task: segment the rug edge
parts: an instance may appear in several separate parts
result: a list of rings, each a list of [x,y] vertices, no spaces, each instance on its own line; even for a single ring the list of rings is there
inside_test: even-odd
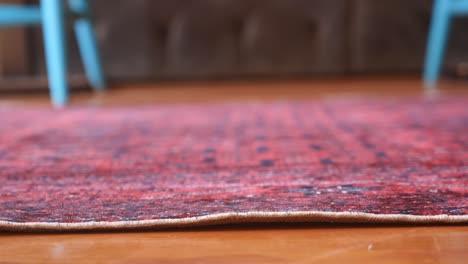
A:
[[[193,227],[220,224],[259,223],[270,223],[277,222],[288,223],[306,222],[315,223],[357,223],[380,224],[459,224],[468,223],[468,215],[435,215],[431,216],[392,214],[383,215],[382,214],[343,212],[300,211],[302,212],[268,212],[222,213],[203,216],[174,219],[139,220],[135,221],[89,222],[76,223],[54,222],[29,222],[25,223],[6,221],[0,221],[0,231],[79,231],[102,230],[122,230],[146,228],[153,228],[155,229],[177,227]]]

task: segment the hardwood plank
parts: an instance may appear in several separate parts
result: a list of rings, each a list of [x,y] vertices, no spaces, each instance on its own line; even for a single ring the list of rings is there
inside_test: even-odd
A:
[[[248,228],[213,228],[184,231],[170,231],[131,233],[75,234],[42,234],[4,235],[0,236],[0,263],[111,263],[115,264],[140,263],[279,263],[430,263],[463,263],[468,256],[468,227],[459,226],[431,227],[375,227],[323,226],[303,225],[298,227],[276,226],[263,227],[258,225]]]
[[[247,100],[251,101],[260,100],[299,100],[328,97],[359,96],[419,96],[427,94],[424,90],[421,81],[414,77],[371,77],[361,78],[327,79],[319,80],[264,80],[189,82],[130,83],[113,84],[106,92],[94,93],[89,90],[72,91],[70,105],[78,106],[91,105],[121,105],[173,103],[191,102],[192,103]],[[21,104],[50,105],[48,94],[46,90],[35,93],[2,93],[0,89],[0,104]],[[468,90],[468,81],[447,81],[440,83],[439,94],[466,94]]]

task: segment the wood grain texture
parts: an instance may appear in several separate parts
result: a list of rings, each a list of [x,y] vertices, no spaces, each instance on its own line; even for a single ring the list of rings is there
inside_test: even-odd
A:
[[[99,93],[94,93],[87,89],[72,92],[70,105],[126,105],[164,103],[179,103],[190,102],[195,103],[206,102],[251,100],[300,100],[314,98],[344,96],[416,96],[425,94],[421,81],[416,77],[363,77],[354,78],[311,80],[262,80],[240,81],[209,81],[187,82],[127,83],[114,84],[106,91]],[[0,93],[0,104],[32,104],[49,105],[49,100],[47,90],[41,92],[33,93]],[[468,92],[466,81],[449,81],[440,83],[438,94],[458,94]]]
[[[116,233],[36,234],[0,234],[0,264],[47,263],[110,263],[114,264],[233,263],[436,263],[465,263],[468,256],[468,226],[386,226],[276,225],[270,224],[152,232]],[[376,78],[372,79],[355,79],[308,81],[211,82],[207,83],[126,84],[116,85],[105,93],[95,94],[86,91],[77,93],[72,97],[72,106],[113,106],[162,103],[194,103],[218,101],[308,99],[343,96],[407,96],[424,95],[420,81],[415,78]],[[31,105],[49,105],[49,97],[45,94],[20,94],[0,95],[0,107],[10,104]],[[441,84],[440,94],[468,94],[468,84],[464,82],[446,82]]]
[[[180,263],[464,263],[468,255],[468,227],[406,227],[322,226],[257,226],[238,228],[216,228],[197,230],[131,233],[77,234],[52,234],[0,235],[0,258],[3,264],[32,263],[104,263],[121,264]]]

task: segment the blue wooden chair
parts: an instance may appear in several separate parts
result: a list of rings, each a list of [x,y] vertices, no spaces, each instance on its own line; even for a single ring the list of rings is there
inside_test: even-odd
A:
[[[433,12],[429,35],[424,72],[424,81],[427,88],[434,87],[436,84],[439,77],[445,51],[451,20],[454,16],[468,14],[468,0],[434,0]]]
[[[106,84],[102,69],[93,26],[91,19],[90,10],[87,0],[41,0],[39,6],[4,4],[0,4],[0,26],[6,26],[29,25],[42,24],[45,47],[46,59],[51,99],[53,104],[59,107],[63,106],[67,103],[68,97],[67,66],[67,50],[65,26],[67,16],[71,15],[75,18],[74,23],[74,28],[87,77],[91,85],[96,89],[101,89],[105,88]]]

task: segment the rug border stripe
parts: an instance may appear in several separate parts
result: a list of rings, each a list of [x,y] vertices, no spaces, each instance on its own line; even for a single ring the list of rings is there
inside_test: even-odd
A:
[[[468,215],[438,215],[428,216],[414,215],[392,214],[378,214],[346,212],[332,212],[304,211],[302,212],[268,212],[222,213],[203,216],[174,219],[166,219],[127,221],[67,223],[61,222],[25,222],[27,223],[4,221],[0,221],[0,230],[9,231],[33,231],[38,230],[63,231],[110,230],[148,228],[191,227],[212,225],[217,224],[253,223],[261,223],[280,222],[287,223],[304,222],[327,223],[367,223],[371,224],[375,223],[390,224],[459,224],[468,223]]]

